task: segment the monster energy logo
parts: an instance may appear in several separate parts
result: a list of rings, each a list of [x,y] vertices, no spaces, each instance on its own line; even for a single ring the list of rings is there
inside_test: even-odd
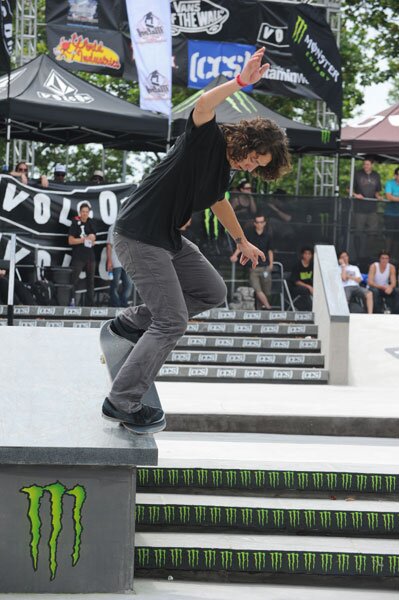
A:
[[[263,527],[268,523],[269,519],[269,513],[268,509],[257,509],[256,513],[257,511],[258,524]]]
[[[279,484],[280,473],[278,472],[269,472],[268,475],[269,479],[269,483],[272,488],[276,488]]]
[[[307,487],[308,487],[308,481],[309,477],[308,473],[298,473],[298,482],[299,488],[304,489]]]
[[[187,523],[190,519],[191,506],[179,506],[179,518],[181,523]]]
[[[304,558],[304,562],[305,570],[309,572],[309,571],[314,570],[315,566],[316,558],[316,554],[314,553],[310,553],[306,552],[303,554]]]
[[[143,505],[136,505],[136,521],[139,523],[143,521],[144,519],[145,510],[145,506]]]
[[[241,483],[244,487],[248,487],[250,483],[251,479],[251,472],[247,470],[245,470],[240,472]]]
[[[146,469],[140,468],[142,469],[138,469],[138,473],[139,485],[144,485],[148,484],[149,478],[149,469],[145,468]]]
[[[163,508],[165,522],[168,524],[175,520],[175,506],[171,505],[164,505]]]
[[[222,471],[218,470],[213,470],[212,473],[212,477],[213,485],[214,487],[218,487],[221,485],[222,481]]]
[[[243,551],[239,551],[241,552],[237,552],[237,557],[238,561],[239,569],[243,570],[249,568],[249,552]]]
[[[320,489],[322,487],[323,483],[323,473],[313,473],[312,476],[313,481],[313,485],[316,489]]]
[[[379,555],[374,555],[370,558],[372,558],[372,567],[373,573],[377,574],[382,572],[383,571],[384,563],[384,557]]]
[[[192,469],[184,469],[183,472],[183,477],[184,485],[189,486],[193,483],[194,479],[194,470]]]
[[[151,524],[155,524],[154,523],[159,521],[160,513],[160,506],[158,505],[154,505],[152,506],[148,506],[149,520]]]
[[[335,473],[327,473],[326,475],[327,481],[327,485],[328,489],[333,490],[331,489],[336,489],[337,485],[337,474]]]
[[[230,487],[232,487],[236,485],[237,475],[236,471],[231,470],[226,472],[227,485]]]
[[[256,570],[258,570],[265,569],[266,563],[266,553],[264,552],[254,552],[253,556]]]
[[[153,469],[153,475],[154,481],[156,485],[160,485],[163,483],[164,475],[164,470],[159,468],[155,469]]]
[[[173,567],[180,567],[182,563],[183,559],[183,552],[181,548],[171,548],[171,550],[170,550]]]
[[[341,473],[342,485],[342,486],[344,490],[348,490],[351,488],[352,484],[352,474],[348,473],[343,473],[342,475]]]
[[[32,561],[35,572],[38,567],[39,550],[42,522],[40,516],[41,501],[46,491],[50,496],[51,534],[48,542],[50,553],[49,557],[50,575],[50,579],[54,580],[58,566],[57,561],[57,549],[59,537],[62,531],[63,505],[63,498],[65,494],[74,498],[74,506],[72,515],[74,527],[74,542],[72,556],[72,566],[76,566],[80,557],[82,528],[82,510],[86,497],[86,491],[83,486],[77,485],[73,488],[69,490],[58,481],[57,482],[44,486],[33,485],[29,487],[24,487],[19,490],[28,496],[29,502],[27,515],[30,522],[30,532],[31,536],[30,547]]]
[[[299,44],[302,40],[305,33],[308,27],[308,26],[305,21],[301,16],[298,16],[295,24],[293,33],[292,34],[292,38],[294,42]]]
[[[255,471],[255,482],[257,487],[260,487],[265,485],[265,472],[263,471]]]
[[[331,528],[332,521],[331,516],[331,512],[329,511],[320,511],[320,518],[321,526],[324,528]]]
[[[383,525],[385,530],[392,530],[394,527],[394,514],[390,513],[385,513],[382,515],[383,519]]]
[[[366,556],[364,555],[355,555],[355,567],[356,573],[361,574],[366,571]]]
[[[205,469],[198,469],[196,472],[197,474],[198,485],[203,486],[207,485],[208,481],[208,471]]]
[[[289,510],[288,513],[289,515],[290,527],[295,528],[299,526],[300,520],[300,514],[299,510]]]
[[[253,522],[253,509],[251,508],[242,508],[241,510],[241,514],[242,522],[245,524],[243,525],[249,526],[249,524]]]
[[[396,488],[396,477],[394,476],[385,476],[385,484],[387,492],[392,493]]]
[[[322,553],[321,556],[321,565],[323,572],[327,572],[332,570],[333,555],[328,553]]]
[[[226,570],[232,567],[233,558],[233,554],[232,551],[222,550],[221,552],[221,556],[222,568]]]
[[[363,491],[366,489],[367,485],[367,476],[365,475],[357,475],[356,478],[356,483],[358,491]]]
[[[331,139],[331,131],[327,129],[322,129],[321,132],[321,139],[322,143],[329,143]]]
[[[337,527],[340,529],[346,528],[347,526],[347,513],[345,512],[336,512],[335,514]]]
[[[168,483],[171,485],[177,485],[178,481],[178,469],[168,469]]]
[[[349,555],[347,554],[338,554],[337,557],[338,566],[338,570],[342,573],[349,570]]]
[[[284,527],[284,511],[280,509],[274,509],[276,510],[272,510],[274,527],[280,528],[279,527]]]
[[[206,508],[203,506],[195,506],[195,521],[200,524],[205,520],[206,512]]]
[[[212,524],[216,524],[220,523],[221,519],[221,508],[216,506],[212,506],[214,507],[210,507],[211,520]]]
[[[273,570],[277,570],[282,568],[282,556],[283,556],[282,552],[270,552],[271,561],[272,567]]]
[[[155,548],[154,551],[155,563],[158,568],[161,568],[165,566],[166,562],[166,549],[162,548]]]
[[[187,551],[187,555],[189,566],[192,568],[198,567],[199,561],[199,550],[197,549],[188,549]]]
[[[394,555],[390,555],[392,556],[389,556],[389,565],[390,573],[394,575],[399,572],[399,556]]]
[[[316,523],[316,511],[314,510],[306,510],[304,511],[306,527],[311,528],[315,527]]]
[[[237,520],[237,509],[233,507],[226,507],[226,519],[228,524],[231,525],[236,524]]]
[[[373,512],[369,513],[371,512],[367,513],[368,527],[373,530],[377,528],[378,526],[378,517],[379,517],[378,513]]]
[[[216,550],[206,549],[208,550],[204,550],[204,554],[206,569],[210,569],[214,567],[216,563]]]
[[[136,549],[138,562],[140,566],[145,566],[149,563],[150,553],[149,548],[143,548],[141,547]]]
[[[288,564],[288,566],[290,571],[294,571],[298,569],[299,567],[299,554],[297,553],[291,552],[287,554]]]
[[[361,512],[352,512],[351,514],[352,520],[352,524],[355,529],[359,529],[363,524],[363,513]]]
[[[294,486],[294,472],[290,471],[291,472],[284,472],[284,483],[285,487],[289,488],[293,488]]]
[[[382,487],[382,476],[380,475],[372,475],[371,478],[372,488],[373,492],[381,491]]]

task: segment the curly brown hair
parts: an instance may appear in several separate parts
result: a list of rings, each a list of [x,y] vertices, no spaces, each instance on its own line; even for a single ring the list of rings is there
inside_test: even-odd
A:
[[[272,156],[271,162],[265,167],[259,166],[253,172],[253,174],[265,180],[275,180],[291,170],[291,159],[288,146],[288,140],[284,131],[274,121],[267,119],[258,117],[250,120],[242,120],[235,124],[221,124],[220,127],[225,138],[229,157],[235,161],[240,161],[246,158],[250,152],[254,151],[259,155],[264,155],[270,152]]]

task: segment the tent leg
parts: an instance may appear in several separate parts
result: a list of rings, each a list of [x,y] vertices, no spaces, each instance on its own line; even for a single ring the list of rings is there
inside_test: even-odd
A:
[[[355,157],[352,157],[351,160],[350,180],[350,184],[349,195],[351,197],[353,196],[354,186],[355,165]]]
[[[127,152],[125,151],[123,151],[122,173],[122,182],[124,183],[126,182],[127,168]]]
[[[299,155],[297,165],[297,172],[296,185],[295,192],[296,196],[298,196],[300,191],[300,182],[302,166],[302,155]]]

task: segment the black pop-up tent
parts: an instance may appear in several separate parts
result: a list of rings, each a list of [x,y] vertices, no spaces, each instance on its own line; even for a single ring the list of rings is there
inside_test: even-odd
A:
[[[259,117],[270,119],[274,121],[285,130],[290,142],[290,146],[293,151],[300,153],[333,153],[338,151],[338,131],[328,131],[306,125],[283,116],[267,108],[243,91],[238,91],[223,102],[216,109],[216,119],[218,123],[234,123],[244,119]],[[185,124],[198,98],[206,91],[226,81],[225,76],[219,76],[205,88],[184,101],[172,110],[172,133],[175,138],[184,131]]]
[[[78,144],[94,142],[117,141],[129,140],[131,149],[142,150],[152,150],[159,145],[160,140],[165,140],[167,136],[168,122],[164,116],[145,111],[94,86],[66,70],[46,55],[41,55],[30,62],[11,72],[9,95],[8,91],[8,76],[0,77],[0,115],[4,120],[0,125],[0,136],[6,137],[7,129],[6,118],[11,126],[11,138],[59,144]]]

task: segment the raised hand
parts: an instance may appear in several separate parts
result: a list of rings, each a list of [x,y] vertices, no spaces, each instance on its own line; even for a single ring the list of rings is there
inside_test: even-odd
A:
[[[263,262],[267,261],[264,253],[255,246],[245,240],[237,243],[237,249],[241,252],[240,261],[239,261],[241,265],[244,265],[251,260],[252,264],[252,268],[254,268],[258,265],[259,259]]]
[[[244,67],[240,75],[242,81],[248,84],[254,84],[259,81],[270,66],[269,62],[262,65],[261,64],[265,51],[264,46],[256,51]]]

